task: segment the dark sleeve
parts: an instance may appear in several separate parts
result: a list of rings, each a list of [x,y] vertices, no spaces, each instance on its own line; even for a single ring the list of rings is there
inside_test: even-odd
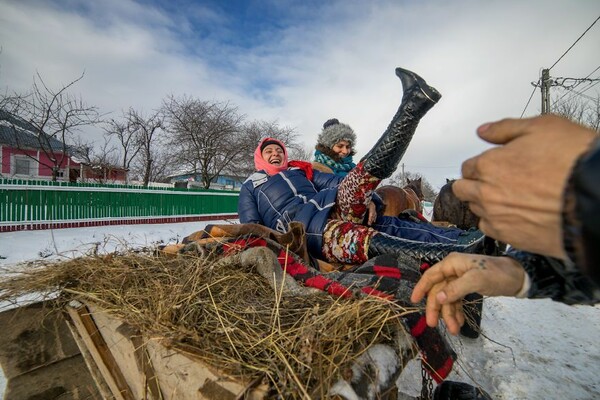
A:
[[[313,173],[313,177],[312,182],[316,189],[320,191],[321,190],[331,188],[338,186],[343,179],[343,177],[338,176],[334,174],[324,173],[314,169]]]
[[[383,208],[384,205],[383,200],[380,195],[375,192],[373,192],[372,198],[372,202],[375,204],[376,208],[378,214],[382,212]]]
[[[600,285],[600,139],[596,139],[588,152],[583,155],[576,163],[565,189],[563,207],[563,231],[564,247],[569,257],[581,271],[598,285]]]
[[[263,224],[262,218],[259,212],[256,200],[253,194],[250,190],[246,184],[241,187],[238,203],[238,214],[240,223],[252,223]]]
[[[519,262],[529,276],[531,281],[531,287],[528,293],[528,298],[548,298],[568,304],[594,304],[600,302],[600,287],[580,272],[573,263],[514,249],[509,249],[504,255],[512,258]]]

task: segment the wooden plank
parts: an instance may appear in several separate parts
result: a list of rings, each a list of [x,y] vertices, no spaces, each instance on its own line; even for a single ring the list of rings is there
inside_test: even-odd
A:
[[[9,400],[58,399],[83,400],[96,400],[107,399],[98,390],[95,382],[91,379],[85,363],[81,355],[76,355],[18,376],[8,379],[4,394],[4,399]]]
[[[4,375],[9,378],[23,374],[72,356],[79,354],[79,350],[76,344],[72,339],[68,328],[60,311],[53,309],[54,305],[47,302],[39,302],[22,307],[11,309],[0,313],[0,342],[2,351],[0,351],[0,363],[3,367]]]
[[[161,397],[149,397],[153,394],[148,390],[148,380],[143,369],[143,364],[138,363],[136,359],[136,348],[130,338],[133,333],[132,329],[121,320],[110,315],[105,311],[91,303],[86,303],[87,308],[91,313],[101,335],[104,339],[123,375],[131,391],[136,399],[142,399],[157,400]]]
[[[234,400],[244,393],[247,385],[239,381],[231,379],[212,370],[200,361],[175,350],[166,348],[156,340],[149,340],[146,344],[149,354],[157,374],[160,378],[161,386],[166,400]]]
[[[66,308],[78,332],[103,376],[113,395],[116,399],[123,400],[134,400],[135,398],[119,366],[101,334],[100,333],[96,324],[92,318],[88,309],[84,304],[73,302]]]
[[[103,399],[108,399],[112,397],[112,392],[90,352],[88,348],[76,327],[73,320],[67,317],[66,321],[74,340],[77,344],[91,376],[95,383]]]
[[[153,366],[144,341],[143,337],[134,333],[129,336],[131,341],[135,348],[134,355],[139,368],[144,374],[146,385],[151,395],[152,399],[160,400],[164,400],[160,386],[159,380]]]
[[[0,360],[6,379],[4,399],[21,400],[59,398],[98,400],[103,397],[86,366],[84,360],[61,312],[52,301],[36,303],[8,310],[0,313]]]

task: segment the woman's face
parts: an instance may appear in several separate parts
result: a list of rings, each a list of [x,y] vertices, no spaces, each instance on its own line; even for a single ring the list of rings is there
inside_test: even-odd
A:
[[[351,153],[352,149],[351,143],[345,140],[340,140],[334,145],[332,149],[336,154],[342,158],[346,157],[347,156]]]
[[[284,151],[279,145],[275,144],[269,144],[263,149],[261,154],[263,159],[269,163],[274,165],[281,166],[283,162],[284,158]]]

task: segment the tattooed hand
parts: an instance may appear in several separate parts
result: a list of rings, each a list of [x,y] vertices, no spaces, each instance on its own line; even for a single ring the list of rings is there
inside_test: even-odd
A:
[[[413,290],[411,301],[417,303],[427,296],[426,305],[426,316],[427,324],[432,327],[437,326],[440,316],[444,321],[449,332],[456,335],[465,321],[462,305],[462,298],[469,293],[477,293],[487,296],[513,296],[519,293],[524,281],[525,272],[518,262],[508,257],[495,257],[472,254],[452,253],[440,262],[428,269],[423,275]]]

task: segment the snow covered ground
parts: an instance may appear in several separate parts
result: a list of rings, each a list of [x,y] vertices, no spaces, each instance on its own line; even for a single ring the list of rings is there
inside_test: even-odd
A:
[[[568,306],[548,300],[521,300],[506,298],[485,299],[482,324],[483,334],[478,339],[450,338],[459,358],[450,379],[479,385],[496,399],[600,399],[600,379],[597,374],[600,363],[600,306]],[[0,233],[0,266],[9,266],[20,262],[44,258],[71,257],[97,249],[102,252],[135,247],[152,246],[162,243],[175,243],[187,235],[204,227],[208,222],[153,225],[128,225],[101,227]],[[415,361],[400,379],[401,390],[415,396],[420,389],[421,380],[419,367]],[[5,383],[4,376],[0,373],[0,394],[4,393]]]

